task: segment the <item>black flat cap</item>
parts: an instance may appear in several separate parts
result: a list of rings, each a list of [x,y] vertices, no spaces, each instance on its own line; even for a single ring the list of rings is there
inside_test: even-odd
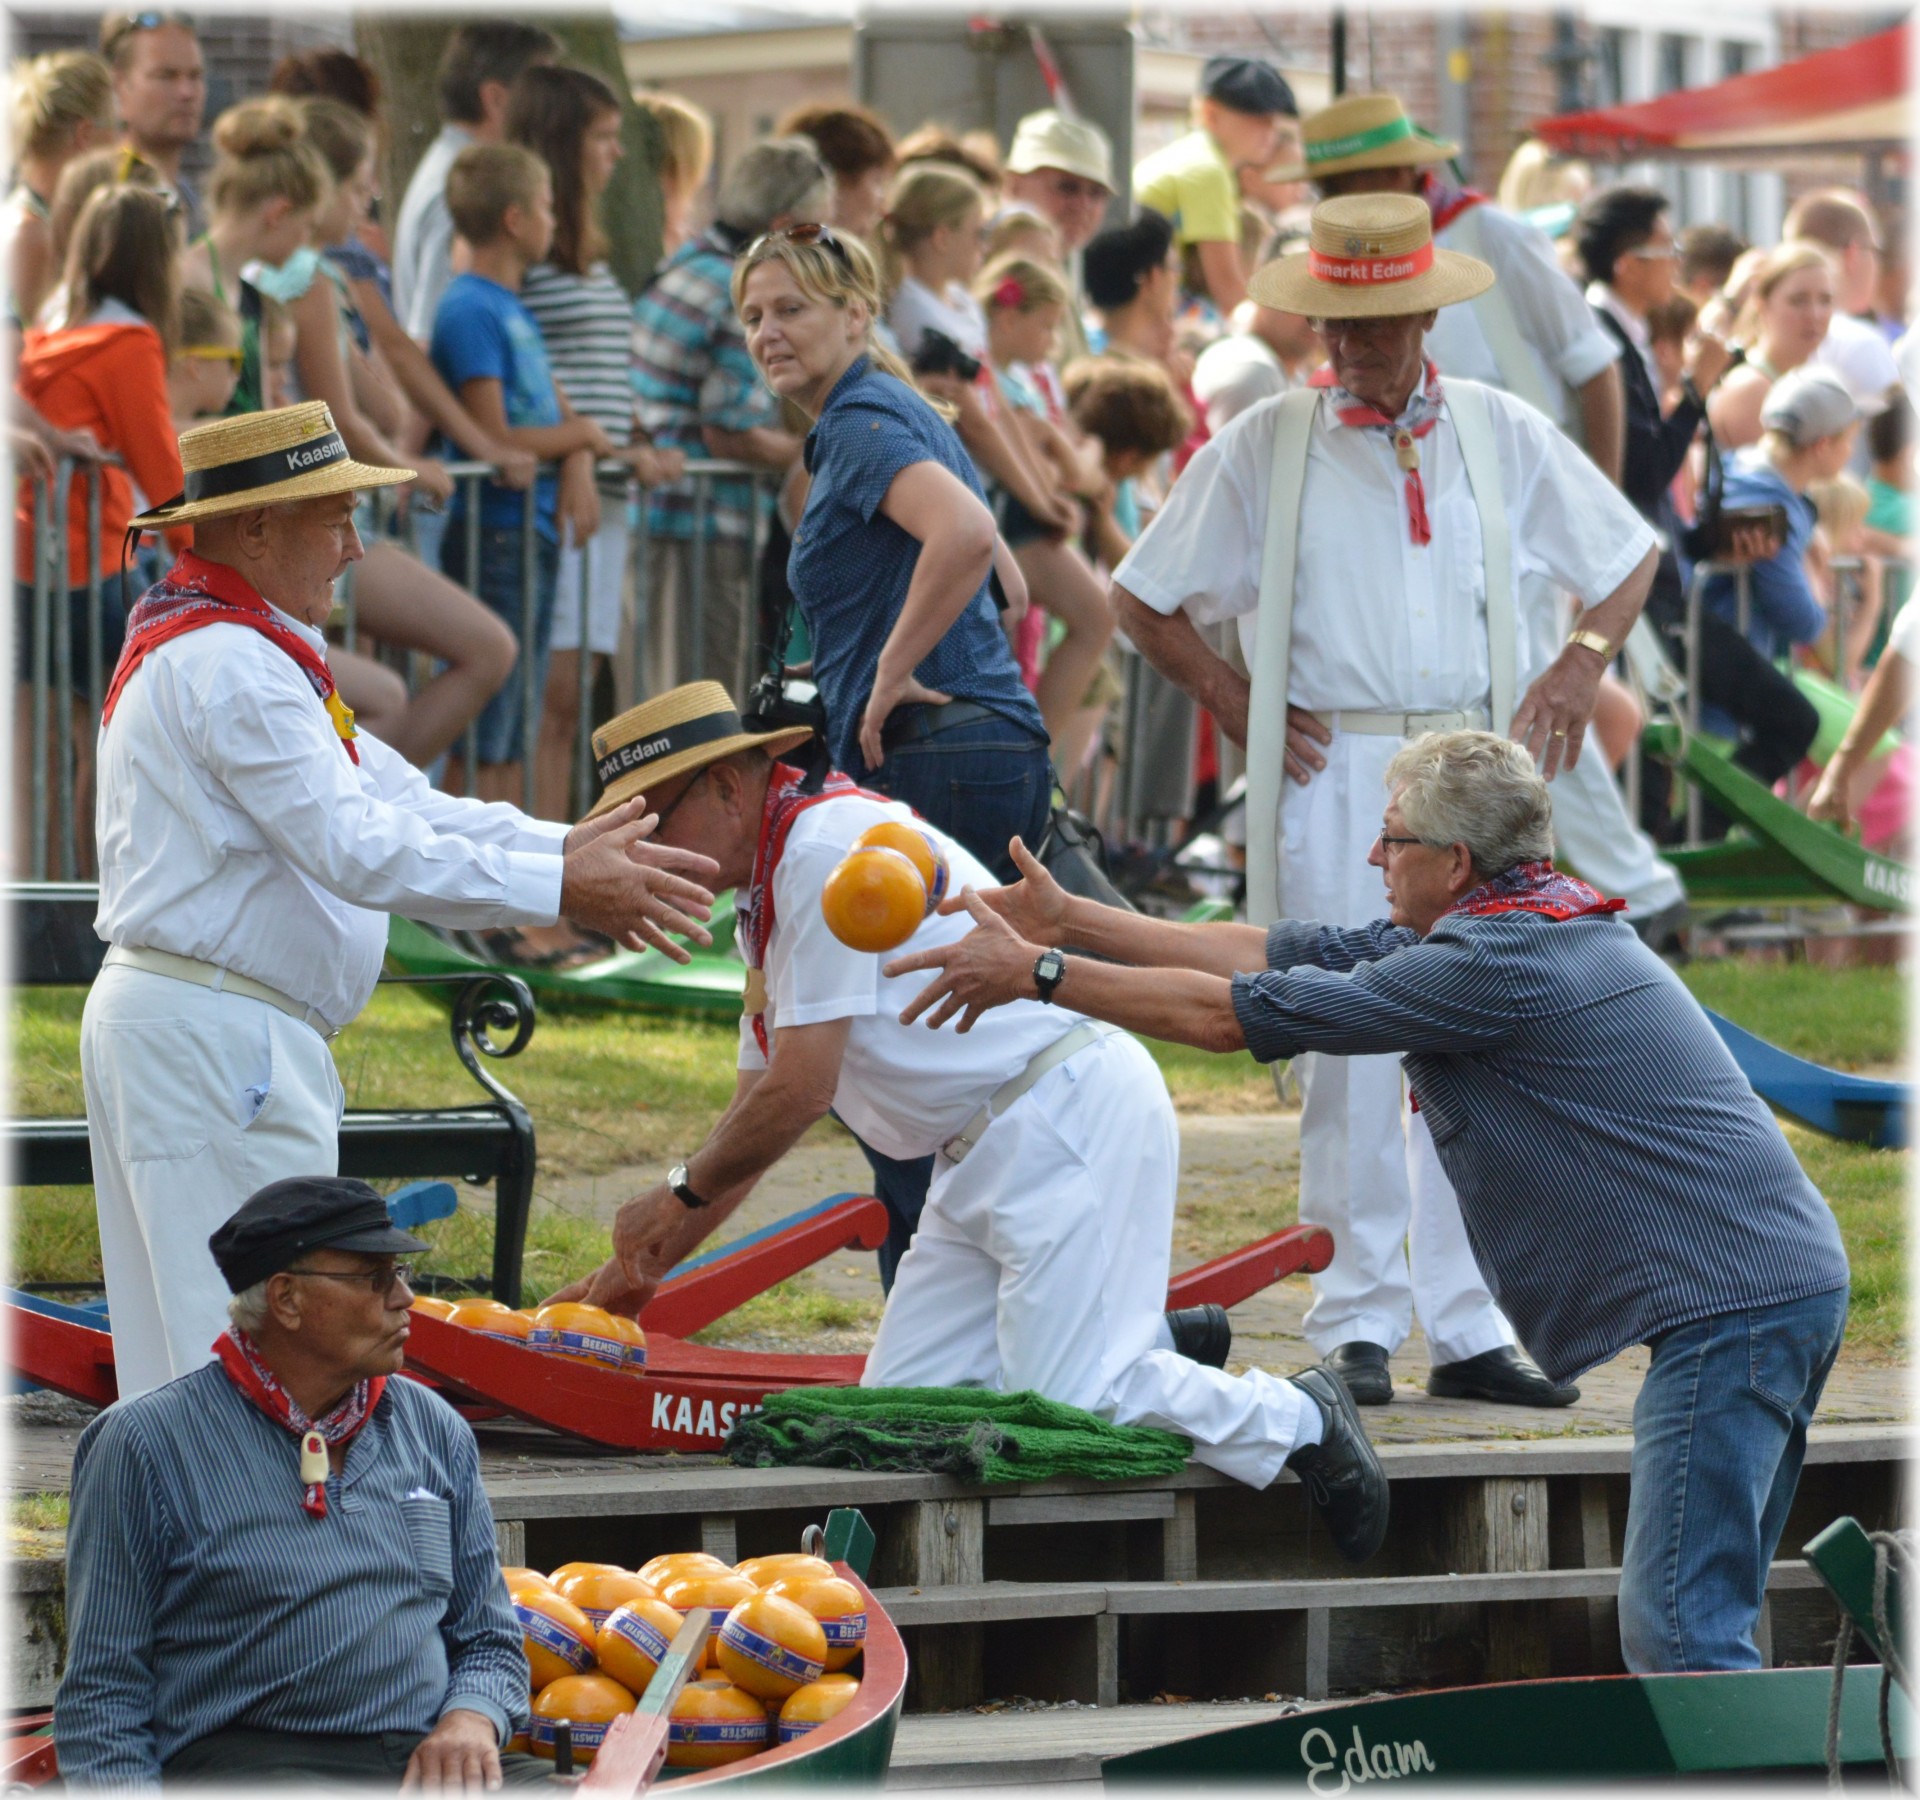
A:
[[[412,1254],[428,1250],[428,1244],[393,1225],[384,1199],[367,1183],[349,1177],[291,1177],[270,1184],[252,1195],[208,1240],[210,1249],[231,1291],[237,1294],[289,1266],[309,1250],[321,1247],[372,1254]]]
[[[1298,105],[1288,82],[1270,65],[1256,59],[1222,56],[1209,57],[1202,69],[1200,89],[1203,96],[1237,111],[1257,115],[1279,114],[1298,117]]]

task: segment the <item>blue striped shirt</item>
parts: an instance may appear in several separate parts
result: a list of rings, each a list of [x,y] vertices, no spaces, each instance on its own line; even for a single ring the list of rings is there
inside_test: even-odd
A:
[[[1398,1052],[1460,1206],[1482,1276],[1528,1349],[1553,1378],[1565,1380],[1667,1329],[1701,1317],[1781,1303],[1847,1285],[1848,1267],[1835,1219],[1704,1013],[1670,969],[1617,917],[1555,921],[1530,913],[1446,918],[1425,937],[1381,922],[1350,930],[1282,920],[1267,935],[1268,972],[1234,977],[1232,998],[1250,1050],[1263,1062],[1310,1051],[1354,1055]]]
[[[80,1787],[148,1785],[185,1745],[230,1725],[312,1735],[426,1734],[455,1707],[485,1714],[504,1738],[528,1718],[529,1667],[499,1565],[472,1432],[441,1399],[410,1380],[392,1380],[328,1487],[329,1514],[318,1520],[301,1507],[298,1440],[240,1394],[214,1362],[152,1392],[107,1408],[82,1434],[74,1465],[67,1577],[68,1658],[54,1714],[63,1775]]]

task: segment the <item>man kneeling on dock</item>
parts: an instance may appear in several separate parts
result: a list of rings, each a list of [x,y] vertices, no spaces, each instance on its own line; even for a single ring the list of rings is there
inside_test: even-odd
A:
[[[211,1252],[235,1297],[212,1363],[107,1409],[83,1433],[75,1459],[68,1551],[68,1657],[53,1720],[62,1776],[77,1790],[217,1782],[237,1792],[291,1782],[468,1792],[545,1780],[550,1765],[499,1748],[527,1720],[528,1662],[500,1569],[472,1431],[440,1397],[400,1379],[412,1296],[400,1257],[427,1247],[392,1225],[381,1196],[357,1179],[282,1179],[255,1193],[211,1238]]]
[[[1625,1662],[1633,1673],[1758,1668],[1753,1627],[1803,1460],[1807,1427],[1843,1338],[1850,1274],[1835,1220],[1698,1004],[1596,891],[1553,869],[1550,793],[1523,747],[1487,732],[1432,734],[1403,747],[1387,768],[1384,826],[1368,860],[1383,871],[1392,919],[1349,930],[1284,920],[1270,927],[1171,924],[1068,897],[1016,842],[1021,883],[947,900],[977,922],[971,936],[889,962],[888,976],[941,969],[902,1017],[978,1030],[997,1007],[1030,999],[1040,947],[1071,943],[1115,961],[1068,957],[1057,995],[1080,1013],[1164,1039],[1271,1061],[1309,1050],[1354,1056],[1401,1052],[1415,1104],[1425,1115],[1490,1290],[1546,1373],[1565,1382],[1640,1342],[1652,1351],[1639,1398],[1619,1608]]]
[[[1288,1465],[1299,1473],[1344,1555],[1362,1561],[1379,1547],[1387,1523],[1387,1484],[1344,1387],[1322,1366],[1285,1380],[1257,1370],[1235,1377],[1178,1353],[1164,1313],[1179,1153],[1174,1112],[1155,1063],[1135,1040],[1037,997],[1006,1009],[968,1038],[930,1038],[898,1021],[913,985],[885,978],[878,955],[849,949],[828,930],[821,900],[828,877],[864,831],[885,820],[914,821],[946,858],[955,882],[992,880],[968,852],[894,803],[833,774],[817,785],[775,758],[808,737],[808,731],[748,732],[723,687],[701,682],[662,695],[614,721],[599,738],[607,808],[643,787],[660,818],[655,841],[710,855],[737,896],[738,939],[750,968],[735,1097],[705,1142],[657,1188],[620,1208],[608,1263],[558,1296],[636,1315],[663,1276],[733,1212],[763,1174],[830,1110],[886,1156],[936,1156],[934,1180],[911,1248],[903,1258],[864,1375],[865,1386],[1025,1389],[1121,1423],[1159,1426],[1191,1438],[1196,1459],[1262,1489]],[[915,929],[909,947],[946,945],[966,933],[967,921],[934,915]]]

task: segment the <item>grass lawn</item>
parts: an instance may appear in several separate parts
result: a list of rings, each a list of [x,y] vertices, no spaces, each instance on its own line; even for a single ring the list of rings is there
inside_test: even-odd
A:
[[[661,1158],[699,1138],[732,1094],[735,1034],[733,1025],[612,1010],[548,1007],[526,1052],[492,1068],[528,1105],[539,1127],[540,1168],[544,1174],[590,1175]],[[1843,1068],[1897,1064],[1905,1042],[1904,983],[1895,971],[1729,960],[1687,967],[1682,976],[1702,1002],[1792,1052]],[[1888,1354],[1904,1346],[1906,1152],[1870,1152],[1788,1127],[1789,1140],[1838,1215],[1854,1266],[1853,1344]],[[350,1106],[461,1104],[474,1098],[474,1085],[451,1053],[444,1009],[419,990],[386,989],[333,1047]],[[78,1114],[83,1110],[77,1050],[82,994],[65,990],[16,991],[11,1010],[15,1116]],[[98,1249],[92,1209],[83,1190],[27,1189],[16,1193],[12,1249],[17,1279],[98,1281]],[[1215,1057],[1178,1047],[1150,1044],[1179,1110],[1194,1114],[1259,1113],[1275,1106],[1270,1076],[1247,1056]],[[606,1253],[602,1227],[538,1202],[528,1244],[528,1290],[543,1293],[595,1265]],[[729,1331],[779,1334],[866,1322],[858,1305],[809,1291],[803,1279],[768,1294],[729,1320]],[[1274,1217],[1271,1194],[1182,1216],[1182,1246],[1210,1255],[1291,1221]],[[428,1230],[436,1245],[429,1266],[458,1274],[487,1267],[492,1213],[483,1194],[454,1218]]]

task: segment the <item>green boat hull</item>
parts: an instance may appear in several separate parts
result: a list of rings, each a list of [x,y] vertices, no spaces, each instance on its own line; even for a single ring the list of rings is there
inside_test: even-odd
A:
[[[1414,1777],[1449,1783],[1483,1780],[1598,1780],[1823,1771],[1831,1673],[1825,1668],[1506,1683],[1339,1705],[1199,1736],[1109,1759],[1102,1768],[1108,1784],[1254,1780],[1328,1796],[1347,1793],[1367,1782]],[[1850,1670],[1842,1710],[1841,1756],[1848,1765],[1883,1765],[1877,1720],[1878,1667]],[[1912,1709],[1896,1688],[1890,1714],[1895,1753],[1912,1754]]]
[[[659,953],[620,951],[579,969],[555,970],[481,962],[430,928],[397,916],[390,921],[388,962],[406,974],[465,974],[500,967],[522,978],[541,1000],[624,1005],[655,1011],[709,1014],[736,1019],[741,1009],[745,966],[726,950],[732,940],[731,894],[724,915],[716,914],[714,949],[695,952],[690,964],[678,965]]]

